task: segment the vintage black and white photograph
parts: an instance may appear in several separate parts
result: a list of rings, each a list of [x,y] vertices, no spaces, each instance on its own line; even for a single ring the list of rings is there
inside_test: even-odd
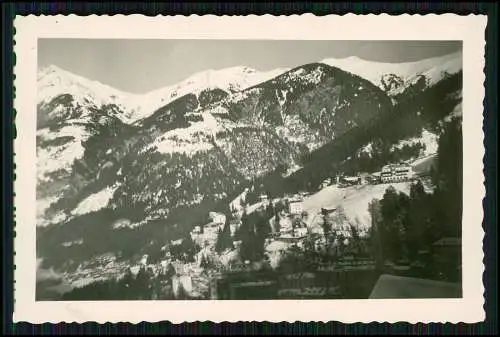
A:
[[[172,33],[146,36],[155,29],[145,23],[140,34],[102,36],[79,34],[67,27],[67,35],[57,36],[59,21],[45,34],[30,40],[32,63],[21,69],[31,77],[30,101],[19,101],[18,114],[25,115],[25,133],[19,132],[27,154],[18,158],[18,168],[32,160],[33,169],[21,177],[33,192],[20,192],[18,203],[33,201],[32,210],[17,206],[17,214],[33,213],[31,224],[20,222],[26,236],[18,244],[17,265],[31,257],[34,263],[20,267],[33,275],[33,303],[70,303],[76,316],[82,302],[88,316],[102,304],[120,320],[128,320],[110,308],[133,311],[134,303],[184,304],[186,309],[170,309],[203,320],[201,312],[227,321],[229,316],[204,303],[241,306],[263,300],[280,305],[307,303],[359,303],[364,306],[384,300],[469,300],[481,307],[481,292],[477,298],[471,291],[482,273],[481,230],[482,157],[481,110],[476,110],[482,92],[464,88],[482,84],[471,71],[475,53],[450,32],[441,39],[422,34],[422,38],[383,39],[353,33],[351,39],[319,38],[311,27],[310,38],[261,38],[216,37],[190,38],[171,29]],[[106,18],[94,18],[96,31]],[[127,21],[122,17],[110,31]],[[213,33],[222,30],[214,20]],[[137,317],[154,311],[135,311]],[[422,311],[427,302],[415,302]]]
[[[462,141],[462,43],[458,41],[309,41],[42,39],[38,40],[37,111],[37,300],[150,300],[339,299],[461,297]]]

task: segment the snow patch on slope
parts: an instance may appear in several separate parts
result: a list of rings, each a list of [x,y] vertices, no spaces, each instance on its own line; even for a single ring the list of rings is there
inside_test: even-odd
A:
[[[79,203],[76,208],[72,211],[72,215],[82,215],[93,212],[97,211],[108,206],[109,202],[112,198],[114,193],[119,186],[115,185],[113,186],[109,186],[98,192],[90,195]]]
[[[37,131],[37,135],[42,141],[54,141],[63,137],[73,137],[73,140],[57,146],[37,146],[37,177],[39,182],[43,181],[47,182],[51,180],[48,174],[61,170],[65,170],[66,172],[70,172],[74,161],[83,157],[85,149],[83,147],[81,143],[88,139],[89,134],[83,127],[74,125],[67,125],[57,131],[51,131],[48,127]]]
[[[401,149],[405,145],[411,146],[419,143],[425,146],[424,153],[423,151],[423,156],[428,156],[437,153],[439,136],[427,130],[423,129],[420,137],[415,137],[404,140],[402,140],[393,146],[391,150],[397,149]]]
[[[211,140],[215,139],[216,132],[224,130],[219,125],[216,119],[208,111],[201,114],[203,121],[191,123],[191,125],[187,128],[180,128],[169,131],[162,135],[156,138],[154,142],[148,146],[148,148],[155,147],[159,153],[183,153],[189,155],[201,151],[207,151],[212,149],[213,147]]]

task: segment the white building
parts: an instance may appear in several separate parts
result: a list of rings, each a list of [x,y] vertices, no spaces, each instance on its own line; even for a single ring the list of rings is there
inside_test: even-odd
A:
[[[380,176],[382,183],[392,183],[406,181],[413,177],[413,172],[412,167],[408,164],[403,164],[399,165],[387,165],[383,167],[382,171]]]
[[[224,214],[215,212],[209,212],[209,217],[212,221],[212,222],[216,223],[220,223],[224,224],[226,221],[226,217]]]
[[[303,227],[299,227],[301,228],[295,228],[294,231],[294,236],[297,237],[303,237],[307,235],[307,228]]]
[[[289,213],[292,214],[301,214],[303,210],[302,203],[297,201],[295,201],[289,203]]]
[[[236,232],[239,228],[241,224],[238,220],[238,222],[234,221],[231,221],[229,225],[230,230],[230,234],[232,237],[234,236]]]
[[[347,176],[341,178],[341,182],[344,184],[351,185],[361,184],[361,177],[355,176],[351,177]]]

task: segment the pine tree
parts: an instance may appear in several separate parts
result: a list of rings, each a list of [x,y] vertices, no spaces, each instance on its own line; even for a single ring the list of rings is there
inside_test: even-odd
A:
[[[219,253],[220,253],[227,249],[232,249],[233,245],[231,237],[230,226],[229,221],[226,221],[222,231],[218,234],[215,250]]]
[[[381,218],[380,203],[378,199],[373,199],[369,204],[368,208],[371,217],[370,238],[372,250],[378,268],[381,268],[384,260],[383,253],[383,248],[381,234]]]

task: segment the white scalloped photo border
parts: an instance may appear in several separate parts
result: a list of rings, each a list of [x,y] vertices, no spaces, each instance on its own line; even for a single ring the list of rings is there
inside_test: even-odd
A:
[[[483,166],[484,149],[483,118],[485,47],[485,32],[487,17],[483,15],[458,16],[454,14],[430,15],[330,15],[318,17],[311,14],[286,16],[214,16],[161,16],[151,17],[140,15],[90,16],[64,15],[50,16],[28,16],[15,18],[15,101],[17,137],[14,141],[16,179],[14,183],[15,227],[15,268],[14,320],[33,323],[86,322],[149,322],[168,321],[175,323],[199,321],[228,322],[244,321],[293,322],[318,322],[337,321],[345,323],[394,322],[404,321],[409,323],[456,322],[474,323],[484,320],[483,251],[483,200],[485,193]],[[463,181],[463,297],[456,299],[339,300],[196,301],[137,301],[35,302],[36,256],[35,252],[36,220],[36,110],[37,38],[65,38],[166,39],[240,39],[306,40],[463,40],[463,138],[464,142]]]

